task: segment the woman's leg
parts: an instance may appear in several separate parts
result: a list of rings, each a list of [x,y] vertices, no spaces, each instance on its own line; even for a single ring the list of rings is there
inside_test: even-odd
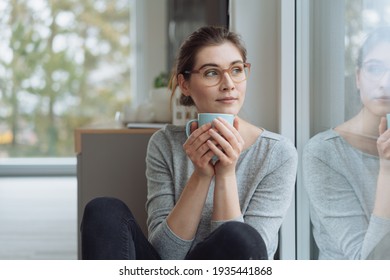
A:
[[[268,259],[266,246],[260,234],[254,228],[247,224],[240,222],[227,222],[219,227],[213,232],[202,242],[196,245],[194,249],[190,251],[186,257],[186,259],[205,260],[209,259],[212,260],[237,260],[252,259],[263,260]]]
[[[113,198],[103,197],[94,199],[88,203],[85,209],[83,219],[81,226],[81,241],[82,259],[102,259],[107,260],[130,259],[160,259],[158,254],[146,238],[134,218],[130,210],[121,200]]]

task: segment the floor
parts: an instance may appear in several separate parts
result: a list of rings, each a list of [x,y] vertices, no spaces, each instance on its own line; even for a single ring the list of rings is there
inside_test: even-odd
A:
[[[0,178],[0,260],[27,260],[31,259],[46,260],[68,260],[77,259],[77,180],[73,177],[56,177],[42,178],[36,177]]]

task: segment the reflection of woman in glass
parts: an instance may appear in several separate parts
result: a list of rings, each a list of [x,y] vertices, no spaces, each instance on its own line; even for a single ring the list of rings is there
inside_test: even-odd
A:
[[[305,148],[303,158],[303,169],[304,183],[309,195],[314,237],[319,248],[319,259],[347,259],[390,258],[390,131],[387,127],[385,115],[390,112],[390,28],[380,28],[369,35],[359,52],[357,64],[356,81],[363,107],[359,113],[351,119],[333,129],[321,133],[312,138]]]

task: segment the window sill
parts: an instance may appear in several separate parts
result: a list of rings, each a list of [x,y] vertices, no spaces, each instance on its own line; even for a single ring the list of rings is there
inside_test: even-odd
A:
[[[25,176],[75,176],[77,173],[76,158],[5,158],[0,160],[0,177]]]

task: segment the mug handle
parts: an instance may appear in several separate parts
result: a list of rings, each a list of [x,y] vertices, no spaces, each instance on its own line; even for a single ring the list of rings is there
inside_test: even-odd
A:
[[[186,124],[186,133],[187,137],[189,137],[191,133],[191,124],[196,121],[199,121],[196,119],[193,119],[189,120]]]
[[[389,112],[386,116],[387,120],[387,129],[389,129],[390,127],[390,114]]]

